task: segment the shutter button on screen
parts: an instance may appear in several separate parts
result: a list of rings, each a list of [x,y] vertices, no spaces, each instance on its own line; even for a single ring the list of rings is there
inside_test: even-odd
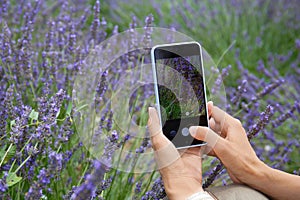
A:
[[[189,130],[186,126],[185,128],[183,128],[181,132],[183,136],[188,136],[189,134]]]

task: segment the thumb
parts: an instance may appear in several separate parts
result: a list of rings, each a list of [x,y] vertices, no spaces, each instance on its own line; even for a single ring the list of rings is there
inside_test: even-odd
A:
[[[180,158],[180,156],[177,150],[173,144],[167,138],[163,133],[160,124],[160,122],[156,109],[149,107],[148,111],[149,113],[148,127],[149,129],[152,145],[153,148],[155,152],[154,153],[156,162],[159,168],[160,169],[164,168],[170,165]]]
[[[158,114],[155,108],[151,107],[149,107],[148,112],[149,113],[148,126],[152,143],[153,149],[156,150],[160,149],[170,144],[171,143],[166,137],[163,133],[162,130],[159,119]]]
[[[216,133],[209,128],[208,127],[196,126],[191,126],[189,129],[191,135],[195,138],[199,140],[201,140],[207,142],[207,146],[211,147],[214,151],[218,151],[218,150],[220,146],[220,142],[223,142],[223,138],[222,138]]]
[[[151,138],[152,137],[156,135],[161,133],[159,132],[163,132],[162,131],[159,118],[158,115],[158,114],[155,108],[151,107],[149,107],[148,110],[149,117],[148,120],[148,126]]]

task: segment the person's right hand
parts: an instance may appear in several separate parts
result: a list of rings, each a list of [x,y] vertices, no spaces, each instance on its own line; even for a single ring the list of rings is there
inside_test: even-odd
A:
[[[231,179],[236,183],[242,183],[250,185],[257,180],[256,178],[260,176],[257,173],[261,170],[267,166],[263,162],[259,160],[249,142],[245,131],[240,121],[234,118],[219,108],[213,105],[211,101],[208,104],[208,110],[210,118],[209,124],[211,129],[205,127],[197,126],[193,126],[189,129],[192,136],[199,140],[206,141],[209,149],[208,155],[217,156],[215,157],[219,158],[226,168]]]
[[[208,102],[208,110],[210,118],[210,129],[206,127],[194,126],[190,128],[191,135],[200,140],[206,141],[209,149],[209,154],[219,158],[226,168],[232,180],[236,183],[242,183],[247,185],[266,194],[273,199],[278,199],[282,200],[286,199],[290,200],[299,199],[300,193],[299,189],[300,183],[300,176],[294,175],[278,170],[271,168],[259,160],[249,142],[245,131],[240,121],[232,117],[218,107],[213,106],[212,102]]]

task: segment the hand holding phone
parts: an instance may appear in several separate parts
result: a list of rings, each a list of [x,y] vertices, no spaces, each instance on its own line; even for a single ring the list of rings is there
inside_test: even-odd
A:
[[[202,52],[200,44],[196,42],[189,42],[185,43],[178,43],[158,45],[152,48],[151,53],[152,64],[156,101],[158,113],[164,135],[171,141],[177,149],[205,145],[204,141],[197,140],[190,136],[189,131],[189,126],[208,126],[208,121],[204,73],[203,69]]]

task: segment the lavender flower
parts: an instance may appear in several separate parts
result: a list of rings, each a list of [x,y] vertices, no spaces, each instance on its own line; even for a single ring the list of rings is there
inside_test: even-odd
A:
[[[93,10],[94,8],[94,19],[90,29],[91,29],[91,31],[92,39],[95,41],[93,42],[97,42],[97,31],[99,30],[97,30],[100,25],[100,18],[99,20],[100,14],[100,2],[101,1],[97,0],[95,3]]]
[[[251,130],[248,131],[247,135],[249,140],[251,140],[257,133],[263,129],[270,120],[271,116],[274,114],[273,107],[272,108],[269,104],[266,109],[262,114],[261,112],[260,119],[257,123],[257,124],[254,125]]]
[[[94,173],[87,176],[86,181],[86,182],[81,185],[81,186],[77,188],[73,195],[72,194],[71,199],[78,200],[84,200],[92,197],[95,196],[96,188],[102,181],[107,168],[99,161],[95,160],[94,163],[94,169],[95,169]]]
[[[212,172],[209,176],[205,181],[202,186],[204,189],[211,185],[217,176],[224,168],[223,164],[219,163],[213,170]]]
[[[135,192],[137,194],[141,192],[142,182],[143,181],[140,181],[136,183]]]
[[[273,121],[272,120],[272,124],[273,128],[275,128],[279,126],[288,119],[292,117],[297,108],[299,109],[299,103],[297,102],[295,102],[294,106],[289,110],[285,113],[279,116],[278,118]]]
[[[4,174],[2,178],[0,180],[0,191],[3,193],[7,191],[8,187],[6,181],[6,179],[8,175],[7,171],[6,173],[5,171]]]
[[[212,94],[215,94],[219,92],[220,90],[221,85],[226,76],[228,76],[229,72],[230,68],[231,70],[231,65],[229,65],[225,68],[221,70],[223,71],[221,73],[217,78],[212,89],[211,90]],[[211,68],[212,71],[216,71],[217,74],[219,72],[213,67],[211,67]]]
[[[243,93],[247,92],[246,83],[247,85],[247,80],[243,80],[241,84],[242,85],[239,85],[237,89],[237,94],[236,92],[235,96],[232,97],[230,101],[233,103],[231,104],[237,104],[237,103],[240,99]]]
[[[285,82],[283,81],[285,80],[282,79],[278,80],[275,82],[266,86],[263,90],[257,93],[256,96],[252,97],[252,101],[256,101],[256,100],[260,99],[266,95],[270,93],[275,89],[281,85],[281,84]]]
[[[296,39],[295,42],[296,47],[299,51],[300,49],[300,39]]]
[[[154,18],[152,14],[151,14],[147,16],[145,20],[145,24],[146,24],[144,28],[145,32],[144,39],[143,38],[144,46],[144,47],[149,48],[151,43],[151,39],[152,29],[151,27],[154,20]]]
[[[151,190],[147,191],[146,193],[141,199],[145,200],[152,199],[160,199],[165,197],[166,195],[163,184],[162,178],[161,177],[157,179],[156,179],[153,184]]]

